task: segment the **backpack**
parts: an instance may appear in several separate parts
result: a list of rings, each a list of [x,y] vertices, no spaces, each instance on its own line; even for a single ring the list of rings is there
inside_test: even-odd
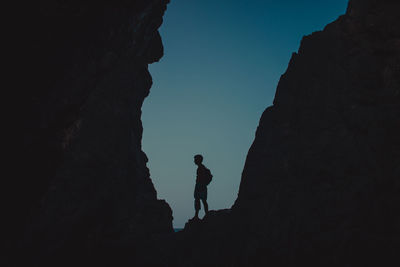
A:
[[[209,185],[212,180],[213,176],[208,168],[204,168],[206,169],[205,174],[205,179],[204,179],[206,183],[206,185]]]

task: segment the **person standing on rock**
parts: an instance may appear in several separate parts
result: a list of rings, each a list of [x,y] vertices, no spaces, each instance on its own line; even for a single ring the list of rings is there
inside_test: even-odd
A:
[[[202,164],[203,160],[203,156],[198,154],[194,156],[194,163],[198,166],[197,171],[197,175],[195,188],[194,193],[195,203],[194,201],[195,211],[195,216],[194,218],[198,219],[198,215],[199,211],[201,208],[200,200],[202,201],[206,215],[208,214],[207,191],[207,186],[211,181],[213,176],[212,175],[209,169],[207,168]]]

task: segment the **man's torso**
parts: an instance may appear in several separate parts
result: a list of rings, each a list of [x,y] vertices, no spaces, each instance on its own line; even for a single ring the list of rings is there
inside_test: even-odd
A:
[[[205,166],[204,165],[200,165],[199,167],[198,165],[197,171],[196,186],[196,190],[206,190],[207,188],[207,170]]]

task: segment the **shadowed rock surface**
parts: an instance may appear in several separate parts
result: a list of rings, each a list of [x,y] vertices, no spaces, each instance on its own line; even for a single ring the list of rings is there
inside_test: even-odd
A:
[[[242,177],[238,198],[230,211],[213,212],[201,222],[190,222],[176,237],[177,252],[172,265],[189,266],[301,266],[376,266],[400,266],[398,255],[400,248],[400,12],[400,1],[359,1],[351,0],[346,14],[321,30],[303,38],[299,51],[293,55],[286,72],[279,82],[273,106],[267,108],[261,118],[254,142],[249,151]]]
[[[274,102],[263,114],[243,172],[238,199],[230,210],[212,211],[201,221],[190,221],[183,231],[173,234],[171,210],[165,202],[158,200],[146,166],[147,159],[141,148],[142,125],[140,119],[142,102],[148,94],[152,81],[146,65],[159,59],[164,54],[158,30],[168,0],[118,0],[114,1],[42,1],[37,16],[26,23],[26,28],[36,32],[28,47],[37,58],[29,76],[33,76],[16,106],[21,108],[18,154],[10,199],[12,206],[6,210],[8,257],[11,266],[301,266],[398,266],[400,242],[400,71],[400,3],[396,0],[351,0],[347,13],[321,31],[304,38],[298,52],[293,55],[287,71],[281,78]]]
[[[119,0],[115,1],[41,1],[33,19],[26,22],[25,27],[33,31],[35,36],[28,48],[37,57],[35,68],[29,71],[34,78],[23,92],[24,96],[17,105],[23,108],[19,123],[22,127],[16,176],[11,187],[13,206],[8,218],[6,242],[16,254],[9,254],[10,265],[21,266],[21,260],[30,266],[50,265],[55,266],[110,266],[155,264],[162,262],[153,240],[155,236],[172,233],[172,213],[166,201],[158,200],[146,166],[147,158],[141,149],[142,128],[141,119],[141,107],[144,99],[149,93],[152,82],[148,69],[148,64],[158,61],[163,54],[163,48],[158,31],[168,0]]]

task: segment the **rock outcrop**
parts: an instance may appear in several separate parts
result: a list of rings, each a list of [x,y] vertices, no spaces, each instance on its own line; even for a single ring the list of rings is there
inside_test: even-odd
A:
[[[146,166],[147,158],[141,149],[142,128],[141,119],[141,107],[144,99],[149,93],[152,82],[148,69],[148,64],[158,61],[163,54],[163,48],[158,31],[168,0],[119,0],[115,1],[41,1],[38,13],[30,21],[26,20],[25,27],[34,31],[34,38],[29,45],[36,57],[35,66],[26,77],[34,76],[29,86],[25,87],[18,104],[23,109],[18,123],[23,128],[20,132],[16,176],[11,188],[13,205],[9,217],[7,243],[15,254],[9,253],[11,265],[22,266],[20,260],[26,261],[27,266],[84,266],[112,266],[154,264],[162,262],[154,242],[155,236],[172,233],[172,212],[167,203],[158,199]]]
[[[10,266],[255,266],[399,266],[398,254],[400,247],[400,22],[400,3],[396,0],[350,0],[347,13],[321,31],[304,38],[298,52],[294,54],[278,86],[274,103],[261,117],[255,140],[249,151],[242,177],[238,198],[231,209],[211,212],[201,221],[190,221],[182,231],[172,235],[172,215],[169,206],[157,198],[146,164],[147,159],[141,148],[142,127],[140,119],[142,102],[149,92],[152,82],[147,66],[162,57],[163,49],[158,31],[168,0],[64,1],[41,1],[39,14],[25,23],[25,27],[35,32],[29,46],[36,57],[35,68],[30,68],[29,85],[20,89],[23,94],[15,104],[22,111],[17,123],[23,128],[18,132],[13,182],[10,189],[12,205],[6,210],[8,257]]]
[[[400,248],[400,35],[400,2],[393,0],[350,0],[347,13],[321,30],[303,38],[299,51],[293,55],[286,72],[279,82],[273,106],[267,108],[261,117],[255,140],[249,151],[242,177],[238,198],[230,212],[217,212],[206,217],[202,225],[191,223],[178,236],[176,243],[181,253],[172,265],[191,266],[304,266],[367,266],[399,266],[398,252]]]

